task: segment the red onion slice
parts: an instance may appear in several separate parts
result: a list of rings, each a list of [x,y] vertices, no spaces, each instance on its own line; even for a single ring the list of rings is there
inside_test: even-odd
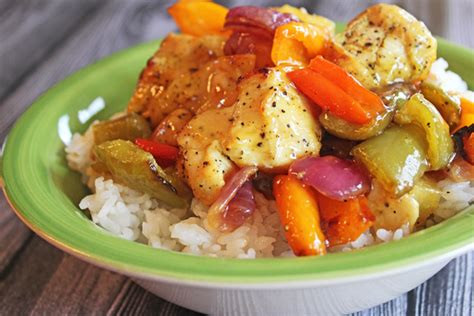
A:
[[[289,174],[293,174],[306,184],[311,186],[322,194],[332,199],[339,200],[349,199],[364,194],[370,190],[370,179],[365,171],[360,167],[354,163],[348,160],[344,160],[334,156],[325,156],[323,157],[310,157],[295,161],[290,167]]]
[[[252,190],[253,188],[252,182],[248,180],[237,192],[233,199],[231,200],[226,209],[221,215],[222,221],[220,228],[221,231],[231,231],[241,226],[254,212],[256,208],[256,205],[253,192]]]
[[[282,13],[272,9],[253,6],[241,6],[230,9],[226,17],[224,28],[233,30],[237,32],[246,32],[258,34],[272,38],[276,28],[292,21],[298,21],[298,18],[288,13]]]
[[[224,28],[228,30],[233,30],[232,34],[225,44],[224,51],[225,55],[244,54],[250,53],[256,55],[256,68],[270,67],[274,66],[271,57],[271,52],[274,34],[277,27],[293,21],[298,21],[298,18],[288,13],[281,13],[273,9],[250,6],[243,6],[230,9],[226,17]]]
[[[209,224],[213,227],[220,230],[222,224],[222,220],[221,215],[226,211],[227,207],[231,201],[236,195],[239,190],[257,171],[257,167],[253,166],[246,166],[233,175],[225,184],[215,202],[209,207],[208,214]]]
[[[224,49],[224,55],[249,54],[254,54],[256,57],[256,68],[261,68],[274,66],[271,58],[272,40],[266,37],[262,37],[257,35],[253,33],[246,33],[234,32],[226,42]]]

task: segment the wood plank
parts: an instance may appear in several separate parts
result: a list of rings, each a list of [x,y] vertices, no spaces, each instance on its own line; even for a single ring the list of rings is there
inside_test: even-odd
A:
[[[410,302],[408,311],[410,315],[473,315],[473,299],[474,265],[474,253],[472,252],[460,257],[452,261],[437,274],[426,282],[409,293],[409,300]]]
[[[85,1],[52,1],[43,0],[39,1],[10,1],[9,6],[0,11],[0,34],[2,34],[2,44],[0,48],[0,70],[0,98],[12,91],[23,79],[30,69],[34,67],[57,47],[99,6],[99,2],[89,0]]]
[[[61,261],[41,292],[31,312],[33,314],[79,315],[104,314],[117,296],[125,284],[131,282],[126,277],[112,272],[101,269],[64,253]]]
[[[32,309],[36,300],[41,294],[47,281],[55,271],[62,258],[63,253],[35,235],[28,243],[6,274],[0,275],[0,315],[13,315],[24,314]]]
[[[7,273],[7,271],[13,264],[15,260],[14,260],[24,246],[32,236],[32,232],[8,209],[4,202],[4,197],[0,196],[0,203],[5,205],[0,206],[0,275]]]
[[[64,45],[44,58],[42,64],[27,76],[21,86],[4,99],[0,108],[0,139],[4,138],[14,121],[40,94],[72,72],[92,62],[113,52],[140,42],[160,38],[176,28],[162,8],[163,3],[151,3],[147,1],[117,1],[108,3],[90,16],[80,29],[65,40]]]
[[[407,309],[407,294],[404,295],[385,303],[367,310],[356,313],[350,315],[357,316],[377,316],[384,315],[391,316],[406,315]]]

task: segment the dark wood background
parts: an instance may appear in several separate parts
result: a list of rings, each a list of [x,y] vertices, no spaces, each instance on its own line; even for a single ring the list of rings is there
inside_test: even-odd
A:
[[[145,1],[117,1],[0,0],[0,140],[4,139],[13,123],[37,96],[54,84],[76,70],[113,52],[141,42],[162,37],[176,28],[165,11],[172,1],[151,0]],[[26,228],[12,213],[3,196],[0,199],[0,315],[25,314],[124,314],[191,315],[196,314],[163,300],[136,285],[128,278],[90,265],[60,251],[39,238]],[[417,288],[402,296],[389,302],[358,314],[367,315],[473,315],[473,254],[469,253],[452,261],[435,276]],[[474,0],[400,0],[391,2],[401,5],[425,22],[434,33],[469,47],[474,48]],[[289,2],[339,21],[346,21],[368,6],[378,1],[362,0],[278,1],[236,0],[219,2],[232,6],[241,4],[276,5]]]

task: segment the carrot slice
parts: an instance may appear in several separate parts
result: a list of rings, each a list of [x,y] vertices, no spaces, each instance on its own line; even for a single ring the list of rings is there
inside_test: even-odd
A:
[[[317,197],[319,206],[320,214],[324,229],[330,246],[335,246],[354,241],[365,231],[373,225],[375,218],[368,206],[368,202],[366,196],[361,196],[355,199],[340,201],[331,199],[319,193],[318,192]]]
[[[322,75],[335,84],[349,95],[359,102],[364,109],[369,112],[371,116],[375,117],[376,115],[384,110],[384,106],[383,102],[379,96],[371,91],[365,88],[353,77],[349,73],[339,66],[325,59],[321,56],[316,56],[310,63],[309,68]]]
[[[461,97],[461,117],[460,122],[458,126],[453,132],[454,133],[458,131],[460,129],[466,126],[470,126],[470,125],[474,124],[474,102],[464,97]]]
[[[179,1],[168,9],[168,13],[172,16],[176,23],[182,33],[198,36],[217,34],[222,34],[224,33],[223,29],[226,15],[227,15],[228,9],[211,1],[206,1],[200,0],[196,1],[190,0],[182,0]]]
[[[323,109],[329,111],[335,115],[349,122],[357,124],[365,124],[370,122],[372,118],[369,112],[365,110],[359,102],[334,83],[322,75],[308,68],[300,69],[287,73],[288,76],[299,90]]]
[[[310,59],[314,57],[321,52],[328,38],[326,31],[313,24],[298,22],[291,22],[280,26],[276,29],[271,53],[271,57],[274,64],[278,66],[282,65],[299,66],[304,66],[308,64]]]
[[[471,133],[471,134],[465,137],[464,136],[463,143],[464,151],[466,155],[466,159],[469,163],[474,164],[474,133]]]
[[[285,230],[285,235],[288,242],[296,256],[323,255],[326,253],[325,237],[321,230],[318,205],[314,191],[309,187],[303,184],[294,176],[281,175],[274,178],[273,189],[281,222]]]

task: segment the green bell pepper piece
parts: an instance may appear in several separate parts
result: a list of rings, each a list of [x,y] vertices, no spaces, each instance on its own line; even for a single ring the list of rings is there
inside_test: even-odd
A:
[[[454,144],[450,134],[449,127],[433,104],[426,100],[422,94],[418,93],[410,98],[401,108],[396,114],[394,119],[396,123],[401,125],[410,124],[416,125],[424,130],[426,139],[428,144],[428,160],[430,163],[430,170],[439,170],[447,166],[454,156]]]
[[[137,138],[148,138],[151,134],[151,130],[148,122],[141,115],[134,113],[129,113],[121,117],[114,119],[100,122],[94,125],[93,126],[94,141],[96,145],[98,145],[106,141],[118,139],[129,140],[133,141]]]
[[[99,145],[95,146],[95,153],[99,161],[105,165],[115,181],[123,184],[137,191],[149,194],[150,196],[159,200],[171,207],[180,208],[186,208],[191,197],[191,193],[184,183],[179,179],[172,175],[168,175],[156,162],[153,156],[129,141],[117,139],[118,140],[107,141]]]
[[[427,146],[423,130],[416,126],[411,125],[401,127],[397,126],[393,126],[385,130],[382,134],[365,141],[353,148],[352,153],[356,161],[364,165],[371,175],[378,180],[386,191],[397,197],[411,190],[416,182],[428,168],[427,155]]]

